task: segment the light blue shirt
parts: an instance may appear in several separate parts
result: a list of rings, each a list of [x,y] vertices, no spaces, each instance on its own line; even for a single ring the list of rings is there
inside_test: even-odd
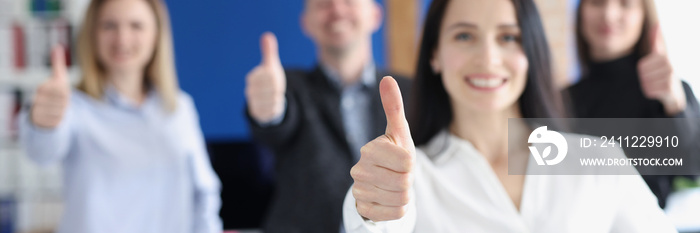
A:
[[[371,109],[371,93],[372,89],[376,84],[376,69],[374,63],[370,62],[363,68],[359,82],[348,85],[343,85],[341,77],[332,69],[323,65],[321,67],[324,73],[328,78],[332,85],[340,91],[340,98],[341,114],[346,135],[346,139],[349,144],[355,162],[359,161],[361,155],[360,148],[371,140],[370,135],[372,125]],[[344,226],[341,219],[340,233],[346,233]]]
[[[376,69],[374,63],[369,62],[363,69],[359,81],[349,85],[343,85],[341,77],[332,69],[323,65],[321,67],[324,73],[328,78],[332,85],[340,91],[340,98],[341,114],[343,118],[343,124],[348,142],[356,163],[360,157],[360,148],[371,140],[370,135],[371,129],[374,125],[372,123],[371,91],[376,84]]]
[[[372,121],[371,92],[376,83],[376,67],[373,62],[369,62],[363,69],[359,81],[353,84],[347,85],[343,85],[341,77],[337,73],[327,66],[321,65],[321,69],[327,77],[332,86],[340,91],[340,103],[342,120],[346,135],[346,139],[349,144],[355,162],[359,161],[361,148],[372,139],[370,133],[373,126]],[[256,122],[263,127],[268,127],[278,125],[283,121],[286,110],[281,115],[267,122]],[[339,231],[341,233],[345,232],[342,222]],[[285,99],[285,110],[287,105]]]
[[[78,90],[74,90],[64,118],[57,128],[49,130],[36,127],[31,123],[27,113],[23,113],[20,124],[21,138],[28,156],[40,165],[62,163],[63,171],[65,209],[58,229],[58,233],[87,233],[102,232],[147,233],[158,232],[179,233],[222,232],[222,224],[218,214],[221,205],[220,194],[221,184],[211,166],[199,124],[199,120],[191,97],[184,93],[179,93],[176,112],[168,113],[163,109],[162,99],[152,90],[140,107],[126,99],[111,86],[106,88],[104,98],[99,101]]]
[[[340,103],[342,120],[346,135],[346,139],[349,144],[355,163],[360,159],[360,148],[373,139],[370,135],[372,124],[371,92],[376,83],[376,68],[374,63],[370,62],[363,69],[359,81],[350,85],[343,85],[340,77],[337,73],[327,66],[321,65],[322,70],[334,88],[340,91]],[[286,110],[281,115],[267,122],[256,122],[263,127],[268,127],[278,125],[283,121]],[[285,98],[285,108],[287,107]]]

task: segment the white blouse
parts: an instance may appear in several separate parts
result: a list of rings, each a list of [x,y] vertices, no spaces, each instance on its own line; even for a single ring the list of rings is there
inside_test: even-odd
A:
[[[383,222],[364,221],[357,211],[351,190],[347,193],[344,204],[343,218],[347,232],[587,232],[677,232],[658,205],[656,198],[639,175],[527,175],[524,182],[520,211],[518,211],[486,159],[467,141],[444,131],[435,137],[424,147],[417,148],[413,199],[409,205],[407,214],[401,219]]]

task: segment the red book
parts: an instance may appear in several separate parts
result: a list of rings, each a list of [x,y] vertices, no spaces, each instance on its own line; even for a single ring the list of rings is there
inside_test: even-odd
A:
[[[14,53],[14,66],[16,70],[23,70],[26,66],[26,61],[25,40],[25,36],[23,28],[17,23],[13,23],[12,30],[13,43]]]

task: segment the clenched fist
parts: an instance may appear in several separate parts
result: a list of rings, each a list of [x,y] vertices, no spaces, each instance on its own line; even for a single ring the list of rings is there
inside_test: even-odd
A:
[[[399,219],[404,216],[411,197],[410,191],[413,181],[413,173],[415,161],[415,148],[405,116],[400,90],[396,81],[391,77],[384,77],[380,83],[380,93],[383,106],[387,119],[387,126],[385,134],[368,143],[361,148],[361,157],[359,161],[351,170],[351,175],[354,180],[352,191],[359,214],[365,218],[375,221],[383,221]]]
[[[64,50],[61,46],[57,46],[53,49],[51,58],[52,72],[52,76],[38,87],[36,95],[34,98],[30,113],[32,124],[43,128],[52,129],[59,125],[65,114],[70,98],[71,89],[67,75]]]
[[[274,34],[267,32],[262,35],[260,43],[262,56],[262,60],[260,64],[247,74],[245,94],[250,115],[258,122],[262,123],[269,122],[278,117],[283,113],[284,109],[286,82],[285,74],[279,58],[277,40]]]

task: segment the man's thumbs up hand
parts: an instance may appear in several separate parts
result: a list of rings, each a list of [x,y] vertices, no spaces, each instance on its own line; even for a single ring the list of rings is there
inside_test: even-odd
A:
[[[260,64],[247,74],[245,93],[248,105],[248,110],[251,115],[257,122],[262,123],[269,122],[283,114],[285,97],[284,96],[286,89],[286,79],[284,71],[279,58],[277,39],[273,33],[267,32],[261,36],[260,43],[262,59]]]
[[[31,120],[34,125],[44,128],[52,129],[59,125],[64,115],[68,105],[70,97],[70,85],[68,77],[65,59],[65,53],[62,46],[57,46],[53,49],[51,58],[52,72],[52,76],[46,81],[39,86],[31,108]]]
[[[374,221],[383,221],[399,219],[405,215],[411,197],[410,191],[413,181],[413,173],[415,161],[415,149],[408,124],[405,117],[403,103],[397,82],[391,77],[384,77],[380,83],[380,92],[382,102],[387,119],[387,126],[386,133],[363,146],[361,150],[361,157],[359,161],[351,170],[351,175],[354,180],[354,184],[352,188],[352,193],[356,200],[357,209],[360,215]]]
[[[262,60],[261,61],[261,65],[269,66],[274,68],[275,67],[281,67],[281,64],[279,56],[278,47],[278,42],[275,35],[270,32],[265,32],[261,37],[260,42],[261,56]]]

